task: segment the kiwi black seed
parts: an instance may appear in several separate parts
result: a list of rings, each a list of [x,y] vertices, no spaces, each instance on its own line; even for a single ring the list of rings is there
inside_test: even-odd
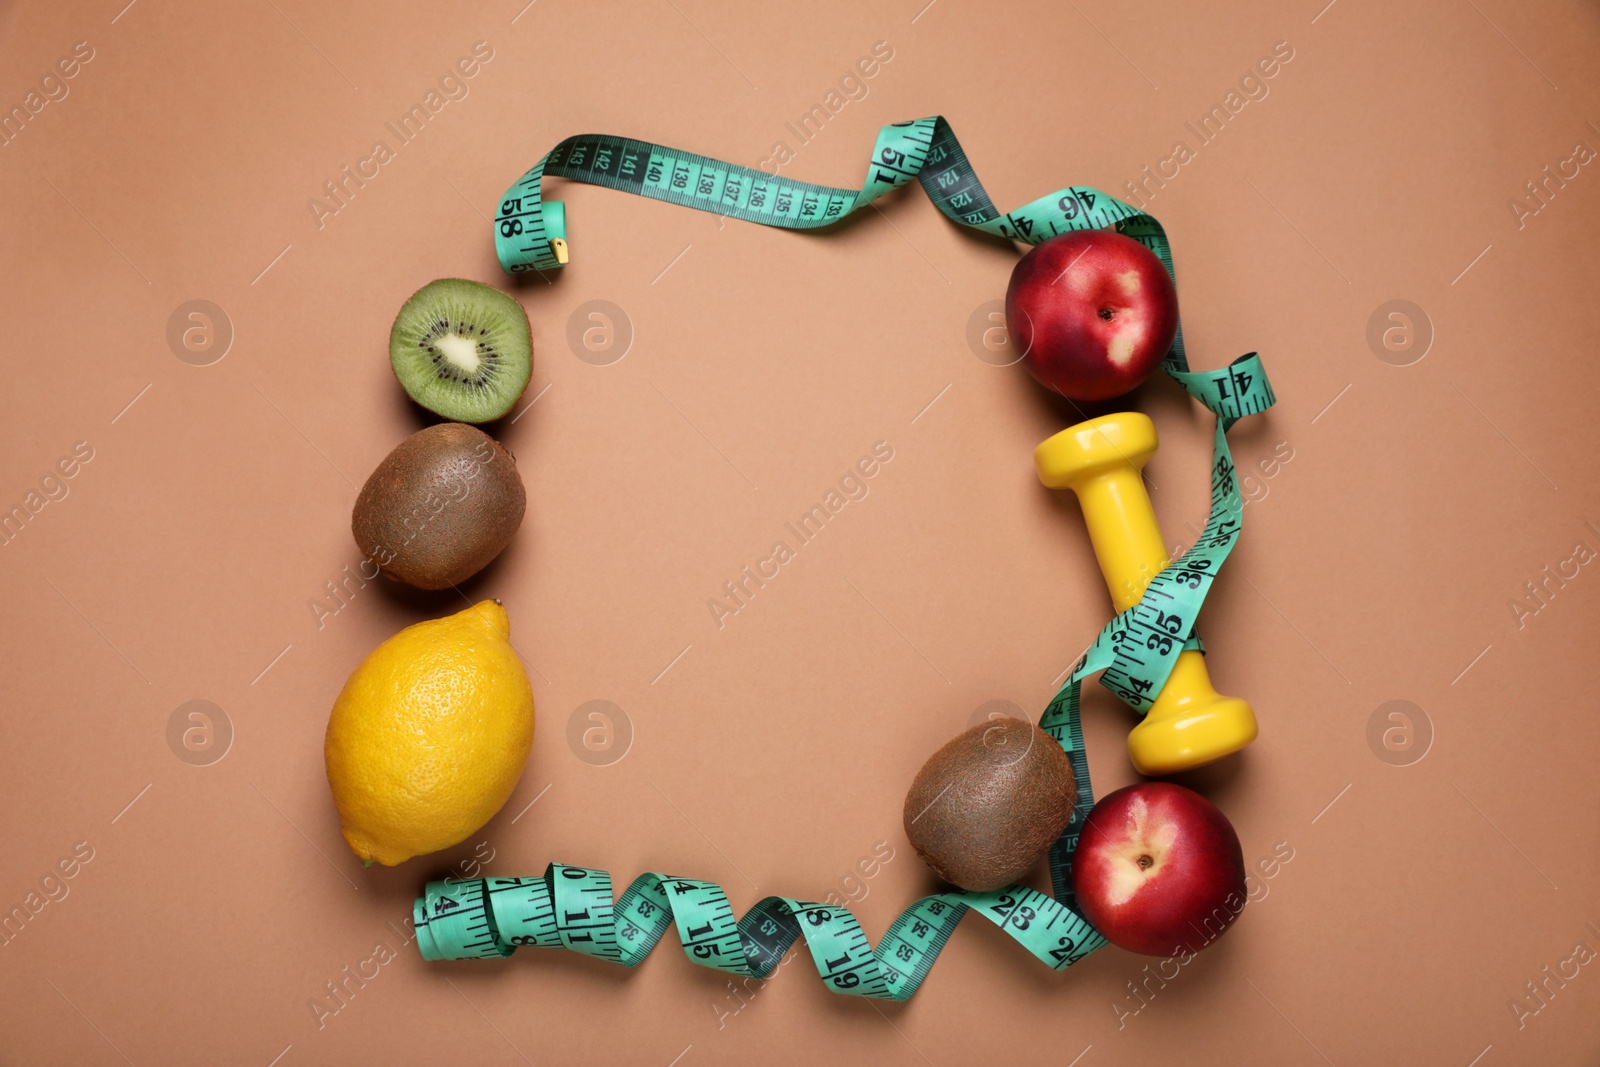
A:
[[[916,851],[940,878],[969,891],[989,891],[1011,885],[1024,875],[1055,842],[1071,820],[1075,799],[1075,779],[1070,761],[1058,743],[1036,725],[1018,718],[995,717],[973,727],[944,745],[921,767],[908,792],[903,816],[906,834]]]
[[[526,508],[525,490],[511,453],[477,428],[452,421],[424,428],[400,443],[379,464],[360,491],[353,513],[352,531],[359,550],[388,577],[427,590],[445,589],[468,579],[499,555],[518,529]]]
[[[404,303],[391,329],[390,358],[396,378],[415,402],[448,419],[472,423],[488,422],[507,414],[522,394],[531,376],[533,347],[528,319],[519,302],[505,293],[478,282],[460,279],[439,279],[423,287]]]

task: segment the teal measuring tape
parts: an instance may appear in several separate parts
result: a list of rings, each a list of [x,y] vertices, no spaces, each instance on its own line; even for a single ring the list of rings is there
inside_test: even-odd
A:
[[[723,890],[711,882],[652,873],[638,876],[617,900],[605,871],[552,863],[540,878],[496,878],[427,883],[413,910],[419,950],[428,960],[505,957],[521,946],[559,947],[629,966],[639,964],[673,926],[691,963],[763,979],[774,972],[797,939],[803,936],[820,977],[833,992],[903,1002],[920,986],[945,942],[970,910],[994,923],[1044,964],[1061,971],[1107,943],[1074,908],[1070,864],[1084,816],[1094,804],[1080,722],[1082,681],[1098,671],[1105,686],[1143,715],[1160,692],[1183,649],[1201,647],[1193,624],[1216,576],[1240,535],[1243,505],[1225,432],[1240,418],[1268,409],[1275,399],[1259,357],[1249,353],[1219,372],[1190,371],[1180,328],[1162,368],[1216,416],[1209,519],[1196,544],[1152,580],[1139,603],[1111,620],[1076,664],[1039,723],[1066,751],[1077,778],[1077,798],[1072,820],[1049,854],[1053,895],[1018,885],[990,893],[947,892],[920,899],[898,917],[875,948],[848,909],[785,897],[767,897],[737,920]],[[495,222],[497,255],[508,274],[557,268],[567,260],[565,207],[541,196],[546,175],[581,181],[779,228],[811,229],[829,225],[916,178],[946,217],[969,227],[1032,245],[1069,230],[1112,227],[1146,244],[1173,274],[1169,242],[1156,219],[1088,186],[1070,186],[1007,214],[996,210],[943,117],[884,126],[878,136],[866,182],[861,191],[796,182],[652,143],[604,135],[582,135],[562,141],[507,192]]]

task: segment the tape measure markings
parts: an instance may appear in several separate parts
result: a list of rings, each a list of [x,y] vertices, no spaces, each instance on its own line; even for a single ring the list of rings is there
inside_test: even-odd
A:
[[[893,923],[875,950],[846,908],[769,896],[737,922],[722,890],[712,882],[654,874],[640,875],[612,909],[608,873],[552,863],[542,879],[495,879],[464,883],[429,883],[414,912],[420,950],[427,959],[507,956],[519,944],[561,946],[633,967],[641,962],[668,928],[676,926],[687,957],[703,966],[764,979],[774,972],[791,945],[803,935],[820,977],[836,992],[892,1000],[906,1000],[923,981],[942,947],[969,909],[983,915],[1055,970],[1069,966],[1105,943],[1087,922],[1051,897],[1021,886],[990,894],[945,893],[917,901]],[[618,940],[597,936],[596,919],[611,913]],[[506,936],[506,931],[526,926],[529,910],[544,912],[536,931]],[[481,931],[495,931],[494,943],[487,943]],[[458,931],[475,931],[469,939]]]

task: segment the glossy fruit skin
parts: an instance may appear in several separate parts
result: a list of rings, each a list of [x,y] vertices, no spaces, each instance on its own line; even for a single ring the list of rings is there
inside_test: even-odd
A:
[[[324,742],[327,775],[347,845],[364,861],[389,865],[457,844],[482,827],[503,806],[517,785],[531,748],[534,730],[533,692],[519,657],[509,642],[509,620],[500,602],[485,600],[450,617],[413,624],[381,644],[353,672],[333,705]]]
[[[1145,782],[1117,790],[1101,799],[1087,816],[1073,860],[1072,881],[1079,908],[1092,925],[1114,944],[1133,952],[1164,957],[1195,953],[1215,941],[1236,920],[1248,897],[1241,846],[1231,823],[1216,806],[1196,792],[1170,782]],[[1138,861],[1142,856],[1153,861],[1147,868]]]
[[[1081,230],[1054,236],[1030,250],[1014,267],[1006,296],[1006,320],[1011,343],[1023,354],[1022,363],[1039,383],[1075,401],[1098,401],[1120,396],[1141,384],[1170,350],[1178,327],[1178,301],[1172,279],[1154,253],[1134,239],[1110,230]]]

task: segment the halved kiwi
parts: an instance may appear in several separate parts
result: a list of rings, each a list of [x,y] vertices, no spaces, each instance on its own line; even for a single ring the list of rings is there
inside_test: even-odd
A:
[[[530,380],[533,349],[528,319],[521,305],[512,297],[483,283],[460,279],[439,279],[426,285],[407,300],[395,320],[390,337],[390,358],[396,378],[415,402],[447,419],[475,424],[501,418],[513,407]]]

